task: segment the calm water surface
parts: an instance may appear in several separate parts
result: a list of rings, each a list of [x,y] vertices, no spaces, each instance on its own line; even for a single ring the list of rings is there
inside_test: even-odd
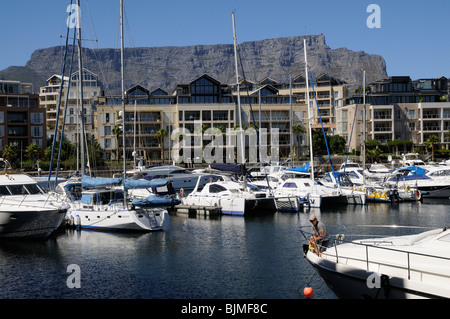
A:
[[[394,234],[393,229],[384,227],[375,228],[357,225],[392,225],[438,227],[450,225],[449,200],[426,200],[422,203],[370,204],[363,206],[345,206],[295,214],[279,213],[248,217],[223,216],[213,219],[172,214],[170,226],[165,231],[152,233],[130,234],[67,230],[44,242],[22,242],[0,241],[0,298],[41,299],[108,299],[112,298],[183,299],[304,299],[302,291],[307,281],[314,289],[314,299],[336,299],[336,297],[313,271],[301,252],[301,246],[305,241],[299,229],[309,230],[309,214],[313,212],[326,224],[330,234],[356,232],[366,234]],[[80,266],[80,288],[68,288],[67,279],[73,273],[67,271],[67,267],[73,264]],[[395,232],[406,230],[398,227]]]

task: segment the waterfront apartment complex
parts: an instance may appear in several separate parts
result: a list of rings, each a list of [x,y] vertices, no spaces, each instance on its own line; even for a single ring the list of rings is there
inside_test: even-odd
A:
[[[421,146],[432,136],[437,136],[439,144],[444,145],[447,149],[450,142],[447,135],[450,128],[450,102],[448,102],[448,80],[444,78],[412,80],[408,77],[392,77],[369,84],[366,88],[366,103],[364,108],[362,94],[355,94],[348,97],[344,107],[337,109],[337,128],[336,133],[350,140],[350,149],[359,148],[363,139],[363,132],[366,131],[366,140],[375,139],[384,144],[394,140],[412,141],[414,145]],[[366,120],[364,124],[364,111],[366,115]]]
[[[44,108],[40,107],[39,100],[39,94],[33,93],[32,84],[16,81],[0,80],[0,150],[3,151],[5,146],[12,145],[16,147],[18,154],[25,155],[25,151],[30,144],[34,143],[41,147],[46,147],[46,112]]]
[[[179,84],[170,92],[160,88],[151,91],[140,85],[133,86],[125,92],[125,114],[121,114],[123,109],[121,96],[105,96],[98,76],[88,70],[83,69],[84,115],[85,129],[90,138],[95,138],[103,149],[107,158],[116,159],[123,144],[122,129],[126,134],[126,158],[133,159],[133,153],[146,160],[171,158],[171,150],[176,140],[171,139],[172,132],[179,129],[198,134],[210,128],[217,128],[223,132],[235,129],[241,123],[245,129],[254,126],[266,129],[267,134],[261,142],[265,147],[273,144],[270,133],[277,130],[279,155],[283,158],[288,157],[294,148],[297,155],[308,153],[308,130],[303,134],[293,135],[291,125],[301,124],[308,129],[308,114],[311,114],[311,128],[322,129],[329,135],[342,135],[350,145],[350,149],[360,149],[363,140],[375,139],[383,143],[395,140],[411,140],[417,145],[423,145],[431,135],[437,135],[441,144],[448,145],[447,133],[450,127],[450,103],[448,99],[448,80],[444,78],[412,80],[408,77],[391,77],[367,85],[365,103],[361,94],[349,89],[349,85],[322,73],[309,84],[309,111],[307,106],[306,83],[304,76],[292,77],[288,83],[266,78],[256,82],[242,80],[239,84],[239,97],[236,84],[224,84],[206,74],[193,79],[190,83]],[[65,137],[73,143],[78,142],[79,104],[78,71],[70,77],[66,78],[59,112],[61,128],[66,100],[68,104],[65,121]],[[53,138],[61,76],[54,75],[47,80],[47,85],[40,90],[40,104],[46,112],[47,136]],[[193,138],[190,142],[191,149],[187,157],[195,161],[202,150],[210,141],[201,139],[198,145]],[[225,147],[236,147],[235,143],[225,139]],[[246,141],[246,154],[253,145]],[[70,89],[66,97],[70,79]],[[366,122],[362,120],[366,112]],[[237,108],[239,100],[241,108]]]

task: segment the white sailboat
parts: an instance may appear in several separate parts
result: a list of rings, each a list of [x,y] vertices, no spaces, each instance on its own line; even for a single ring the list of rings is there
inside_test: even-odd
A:
[[[314,179],[314,166],[311,124],[312,118],[309,94],[309,78],[307,57],[306,44],[306,39],[304,39],[305,70],[306,88],[306,96],[308,112],[308,124],[310,151],[310,160],[306,174],[310,168],[309,177],[305,177],[305,171],[301,171],[302,176],[284,180],[277,188],[274,193],[277,196],[297,196],[302,202],[306,200],[310,207],[320,207],[326,204],[346,204],[350,203],[359,204],[365,204],[365,195],[364,193],[351,190],[343,192],[337,183],[337,187],[331,187],[320,184]],[[285,172],[290,171],[295,172],[295,170],[286,169]]]
[[[137,181],[126,177],[125,136],[125,128],[123,132],[123,154],[124,162],[123,166],[124,176],[120,178],[98,178],[90,177],[85,174],[86,170],[84,145],[83,117],[81,117],[81,170],[82,174],[81,178],[69,180],[58,185],[56,193],[61,195],[67,200],[71,207],[67,215],[70,221],[77,227],[86,229],[107,230],[138,231],[154,231],[163,229],[169,223],[169,215],[165,207],[177,204],[177,200],[169,197],[160,197],[151,195],[143,199],[131,199],[128,191],[137,188],[144,188],[149,189],[159,182],[163,185],[168,181]],[[123,0],[120,0],[121,47],[122,102],[123,112],[123,118],[125,115],[124,79],[123,11]],[[80,77],[82,80],[81,47],[81,33],[78,29],[78,37]],[[81,98],[83,96],[81,79],[79,85]],[[80,99],[81,111],[83,108],[83,99]]]

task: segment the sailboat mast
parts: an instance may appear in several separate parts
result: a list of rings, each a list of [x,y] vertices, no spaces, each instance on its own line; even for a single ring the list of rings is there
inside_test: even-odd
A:
[[[78,84],[79,90],[80,107],[79,108],[79,118],[81,126],[80,135],[80,147],[81,169],[81,175],[84,175],[86,172],[85,146],[85,132],[84,117],[83,94],[83,76],[82,53],[82,49],[81,26],[81,20],[80,16],[81,14],[79,9],[77,15],[77,16],[78,38],[78,56],[79,72],[78,76],[79,80]],[[80,9],[80,0],[77,0],[77,5]]]
[[[366,116],[365,93],[365,70],[363,70],[363,185],[365,185],[365,176],[364,172],[366,165],[366,120]]]
[[[306,43],[306,39],[303,40],[304,45],[305,67],[305,71],[306,91],[306,95],[308,114],[308,121],[310,149],[310,159],[311,175],[311,179],[314,180],[314,167],[313,156],[312,135],[311,124],[312,118],[310,105],[309,92],[309,86],[308,65],[307,60]]]
[[[126,162],[125,139],[125,100],[124,77],[124,39],[123,12],[123,0],[120,0],[120,26],[121,48],[121,89],[122,111],[122,122],[123,128],[122,126],[123,140],[123,176],[125,179],[126,175]],[[124,193],[124,197],[126,197],[125,195]]]
[[[235,69],[236,80],[237,90],[237,96],[239,124],[240,126],[239,130],[241,145],[241,155],[242,155],[241,159],[241,163],[245,165],[245,147],[243,137],[243,132],[242,119],[241,110],[240,93],[239,80],[238,67],[237,46],[236,30],[235,25],[235,19],[234,12],[232,12],[233,33],[234,47]]]
[[[290,125],[289,129],[290,135],[290,166],[293,167],[294,165],[293,143],[293,134],[292,130],[293,124],[293,118],[292,99],[292,77],[290,74],[289,79],[289,85],[290,91],[289,95],[290,113]]]

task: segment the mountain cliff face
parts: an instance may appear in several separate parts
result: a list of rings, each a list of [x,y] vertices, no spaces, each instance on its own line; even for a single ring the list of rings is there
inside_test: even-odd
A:
[[[259,81],[266,77],[282,82],[288,82],[289,76],[304,75],[304,60],[303,39],[306,38],[309,70],[314,78],[323,73],[350,84],[359,85],[362,75],[362,68],[366,69],[366,78],[367,84],[387,77],[385,60],[381,56],[368,54],[362,51],[355,52],[344,48],[332,49],[326,45],[324,34],[315,36],[278,38],[240,43],[239,47],[240,55],[246,80]],[[221,44],[217,45],[200,45],[177,47],[154,47],[126,48],[124,52],[125,68],[125,89],[139,83],[151,91],[158,88],[171,92],[177,84],[189,83],[203,74],[207,74],[225,84],[235,84],[234,48],[232,44]],[[45,81],[54,74],[60,74],[64,52],[64,46],[36,50],[24,67],[12,66],[0,72],[0,79],[19,80],[33,83],[34,91],[45,85]],[[83,66],[98,75],[105,87],[105,95],[120,94],[120,49],[83,49]],[[78,69],[77,61],[75,57],[73,71]],[[241,80],[243,76],[241,67],[239,72]],[[69,71],[69,61],[65,67]]]

